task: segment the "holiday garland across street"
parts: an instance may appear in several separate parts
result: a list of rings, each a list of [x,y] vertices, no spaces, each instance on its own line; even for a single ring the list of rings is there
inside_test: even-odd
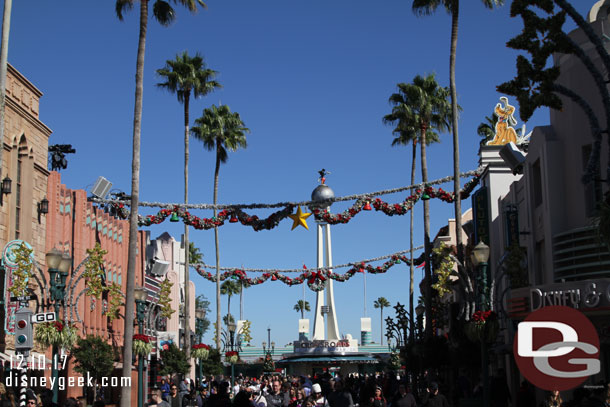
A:
[[[177,222],[181,220],[186,224],[200,230],[207,230],[223,226],[227,218],[232,223],[240,223],[245,226],[250,226],[256,231],[274,229],[284,219],[291,216],[295,207],[299,207],[300,203],[284,203],[284,208],[273,213],[264,219],[249,214],[240,209],[240,205],[230,205],[211,218],[200,218],[191,214],[184,205],[173,205],[169,208],[162,208],[156,215],[138,216],[138,226],[148,226],[162,223],[169,217],[170,221]],[[351,207],[339,214],[333,214],[328,211],[312,207],[312,211],[316,220],[331,224],[348,223],[352,218],[363,210],[371,210],[371,204],[376,211],[380,211],[389,216],[403,215],[409,212],[417,201],[436,198],[448,203],[454,203],[455,193],[445,191],[441,188],[435,188],[429,185],[442,180],[437,180],[415,190],[415,194],[408,196],[403,202],[390,204],[378,198],[373,199],[372,195],[381,193],[362,194],[357,196],[356,201]],[[461,199],[466,199],[479,183],[482,169],[478,169],[464,174],[472,174],[473,178],[459,191]],[[123,202],[112,200],[93,199],[92,201],[109,204],[120,217],[126,218],[130,215]],[[253,204],[252,207],[270,208],[278,205]]]

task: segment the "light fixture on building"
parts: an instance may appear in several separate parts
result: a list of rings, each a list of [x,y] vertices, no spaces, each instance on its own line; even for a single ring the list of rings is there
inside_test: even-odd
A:
[[[38,211],[38,222],[41,223],[41,215],[44,214],[48,214],[49,210],[49,202],[45,196],[37,205]]]
[[[62,259],[62,254],[58,249],[54,248],[53,247],[46,255],[46,263],[48,268],[51,269],[57,270]]]
[[[0,206],[4,205],[3,204],[3,196],[11,193],[11,187],[12,181],[7,175],[2,181],[0,189]]]

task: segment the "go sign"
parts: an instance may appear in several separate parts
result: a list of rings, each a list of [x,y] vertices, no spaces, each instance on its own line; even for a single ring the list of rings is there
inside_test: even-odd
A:
[[[46,313],[41,313],[33,315],[32,318],[32,322],[35,323],[51,322],[56,320],[54,312],[44,312]]]

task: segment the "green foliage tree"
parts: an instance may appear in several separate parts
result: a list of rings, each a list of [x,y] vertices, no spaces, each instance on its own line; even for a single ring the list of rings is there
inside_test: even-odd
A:
[[[397,85],[399,92],[394,94],[390,97],[390,102],[393,106],[393,111],[400,112],[402,123],[400,130],[410,134],[415,138],[415,134],[419,135],[421,162],[422,181],[425,185],[428,181],[428,173],[426,147],[428,138],[449,129],[449,120],[451,116],[451,107],[449,101],[449,89],[441,87],[437,82],[433,73],[425,77],[417,75],[411,84],[401,83]],[[431,288],[432,274],[430,264],[431,245],[430,240],[430,226],[429,201],[424,199],[424,249],[425,273],[424,296],[426,300],[426,318],[430,321],[431,313]],[[426,335],[431,336],[432,332],[427,324],[426,329]]]
[[[128,361],[132,359],[132,341],[134,330],[134,295],[137,253],[139,192],[140,164],[140,145],[142,112],[144,67],[147,26],[149,13],[149,0],[140,0],[139,30],[135,82],[135,95],[132,146],[132,166],[131,193],[127,275],[125,291],[124,345],[123,360]],[[176,14],[168,1],[162,0],[155,0],[153,4],[153,16],[162,26],[168,26],[174,21]],[[132,9],[137,0],[115,0],[115,10],[118,18],[122,21],[124,13]],[[205,8],[205,3],[201,0],[173,0],[174,3],[181,4],[193,13],[197,10],[197,4]],[[131,388],[123,387],[121,391],[121,407],[129,407]],[[131,367],[130,363],[123,363],[123,377],[131,377]]]
[[[203,258],[204,256],[200,249],[195,246],[194,242],[189,242],[189,256],[190,264],[199,264],[203,263]]]
[[[184,203],[188,204],[188,174],[189,152],[189,106],[191,95],[195,98],[201,97],[222,86],[214,79],[217,72],[206,67],[203,57],[199,53],[192,57],[186,51],[176,56],[175,60],[167,60],[165,67],[157,70],[157,74],[166,81],[157,84],[157,86],[177,95],[177,100],[184,105]],[[191,298],[189,286],[190,277],[189,268],[190,258],[189,227],[185,222],[184,227],[184,237],[185,245],[189,248],[185,257],[184,280],[184,299],[186,305],[184,314],[184,327],[190,319],[190,306]],[[190,357],[190,335],[185,335],[185,348],[187,357]]]
[[[205,295],[201,294],[195,298],[195,309],[202,309],[206,311],[206,315],[203,320],[203,324],[196,327],[196,335],[199,339],[199,342],[202,343],[204,334],[208,331],[210,325],[210,321],[207,316],[210,311],[210,303],[207,299]]]
[[[87,338],[78,338],[76,348],[71,351],[75,361],[75,371],[83,375],[89,374],[93,378],[94,384],[93,388],[94,394],[94,399],[96,399],[97,393],[97,383],[104,377],[109,377],[114,368],[114,350],[112,346],[106,342],[99,336],[87,335]]]
[[[166,375],[177,374],[182,375],[187,374],[190,368],[190,364],[187,359],[186,354],[183,350],[181,350],[173,343],[171,343],[168,348],[160,352],[160,358],[161,356],[160,364],[161,366],[159,372],[162,375]]]
[[[417,143],[420,136],[418,123],[414,122],[416,118],[412,113],[409,106],[407,104],[408,98],[399,85],[398,92],[390,95],[389,102],[392,106],[392,112],[383,117],[383,123],[387,125],[395,125],[393,132],[395,137],[391,146],[412,145],[411,178],[411,185],[415,185]],[[414,302],[414,257],[413,253],[414,247],[414,211],[410,210],[410,219],[410,273],[409,296],[409,311],[413,316]],[[440,141],[437,133],[433,131],[426,131],[426,141],[427,145]],[[414,332],[414,322],[410,320],[411,328],[411,332]],[[415,190],[411,189],[411,194],[415,195]]]
[[[455,196],[454,203],[456,230],[461,232],[455,234],[458,258],[462,263],[464,258],[463,254],[462,229],[462,218],[460,190],[459,163],[458,110],[457,95],[455,75],[460,4],[460,0],[413,0],[412,9],[418,15],[428,15],[434,13],[439,6],[443,6],[452,16],[450,52],[450,84],[451,106],[451,126],[453,138],[454,189]],[[502,5],[505,0],[482,0],[483,5],[490,9],[497,5]]]
[[[380,327],[380,344],[383,345],[383,335],[384,337],[383,330],[383,308],[387,308],[391,306],[390,302],[384,297],[379,297],[378,299],[374,301],[374,308],[376,309],[380,309],[381,314]]]
[[[301,319],[304,319],[304,312],[307,311],[307,312],[311,311],[311,310],[309,302],[302,300],[298,300],[298,302],[294,305],[293,309],[297,312],[301,312]]]
[[[216,159],[214,177],[214,204],[217,204],[218,196],[218,185],[220,164],[225,163],[228,159],[228,151],[235,151],[240,148],[247,148],[246,134],[250,131],[245,126],[238,113],[232,113],[227,105],[221,105],[219,108],[213,105],[209,108],[204,109],[202,117],[195,120],[196,125],[191,130],[191,135],[198,140],[202,142],[207,150],[216,152]],[[218,228],[214,228],[215,237],[216,259],[216,307],[217,309],[216,322],[219,327],[221,323],[220,284],[219,245]],[[216,333],[216,346],[220,349],[220,328]],[[218,211],[214,208],[214,217]]]
[[[232,280],[225,280],[221,286],[221,295],[226,295],[228,299],[228,304],[227,315],[231,315],[230,309],[231,301],[232,296],[240,293],[240,286],[239,282]]]
[[[223,373],[224,369],[223,365],[221,361],[221,355],[219,349],[212,348],[209,353],[208,358],[204,360],[201,360],[202,367],[204,374],[209,375],[218,375]]]

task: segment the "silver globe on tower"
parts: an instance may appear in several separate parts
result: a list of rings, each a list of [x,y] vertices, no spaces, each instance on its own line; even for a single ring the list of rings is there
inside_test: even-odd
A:
[[[327,278],[324,290],[317,292],[313,336],[313,340],[320,340],[335,341],[340,339],[338,324],[336,316],[333,288],[333,281]],[[317,226],[317,268],[321,267],[332,268],[332,255],[330,226],[325,222],[320,220],[316,220]],[[335,197],[332,189],[325,184],[325,176],[330,173],[323,169],[319,172],[321,185],[317,186],[312,193],[311,198],[314,202],[309,209],[313,210],[315,209],[326,210],[331,206],[332,202],[324,202]]]

